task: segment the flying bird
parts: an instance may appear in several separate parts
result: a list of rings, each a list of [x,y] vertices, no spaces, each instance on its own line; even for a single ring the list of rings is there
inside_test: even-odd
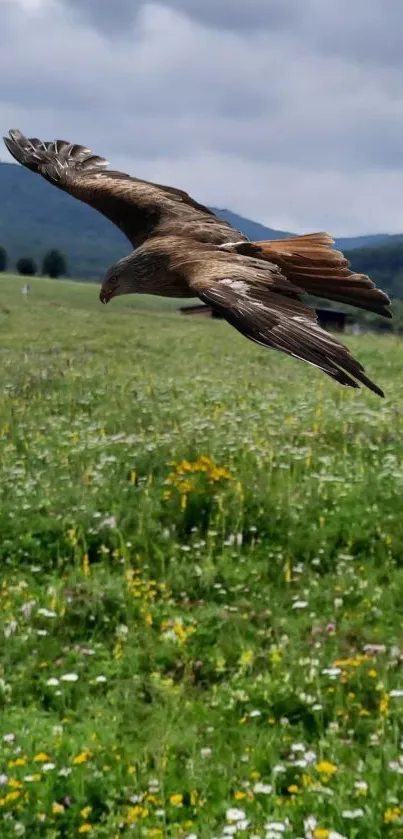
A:
[[[181,189],[150,182],[107,168],[109,162],[83,146],[60,140],[44,142],[36,138],[27,139],[19,130],[11,130],[4,141],[10,153],[18,162],[81,201],[93,207],[115,224],[130,241],[133,251],[108,269],[102,283],[99,299],[104,303],[121,294],[144,293],[177,298],[197,296],[219,313],[237,330],[255,343],[281,351],[315,366],[342,385],[358,388],[362,383],[379,396],[384,396],[383,391],[367,377],[363,367],[343,344],[319,326],[316,313],[302,298],[311,295],[352,305],[391,318],[390,299],[368,276],[352,272],[343,253],[333,248],[334,241],[328,233],[321,232],[275,240],[254,242]]]

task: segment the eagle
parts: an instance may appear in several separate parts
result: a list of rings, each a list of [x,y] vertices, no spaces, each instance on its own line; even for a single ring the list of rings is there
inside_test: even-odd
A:
[[[144,293],[176,298],[200,298],[245,337],[262,346],[277,350],[317,367],[341,385],[357,388],[362,384],[381,397],[385,394],[366,374],[363,367],[337,338],[320,327],[315,311],[304,300],[310,295],[355,306],[388,318],[392,317],[389,297],[366,275],[351,271],[349,262],[342,252],[333,248],[334,240],[327,232],[318,232],[267,241],[253,241],[181,189],[143,180],[120,171],[108,169],[109,162],[84,146],[61,140],[47,141],[27,137],[14,128],[3,139],[8,150],[17,161],[62,190],[94,208],[116,225],[127,237],[133,248],[131,253],[119,260],[106,271],[99,295],[102,304],[121,294]]]

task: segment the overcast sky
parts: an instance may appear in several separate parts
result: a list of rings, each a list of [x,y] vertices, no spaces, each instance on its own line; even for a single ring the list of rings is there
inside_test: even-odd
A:
[[[162,0],[158,3],[141,0],[0,0],[0,127],[2,136],[11,126],[42,139],[60,138],[86,145],[109,159],[113,167],[160,182],[181,186],[206,204],[227,208],[268,225],[298,232],[325,229],[336,235],[403,231],[403,3],[399,0]]]

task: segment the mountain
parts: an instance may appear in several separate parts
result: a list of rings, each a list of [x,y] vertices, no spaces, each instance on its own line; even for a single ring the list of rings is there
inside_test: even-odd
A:
[[[58,248],[67,256],[70,276],[100,279],[108,265],[131,250],[130,244],[122,233],[99,213],[56,188],[25,168],[16,164],[0,162],[0,245],[4,245],[8,253],[10,267],[20,256],[31,255],[40,265],[44,253],[51,248]],[[224,209],[211,209],[253,240],[284,238],[293,234],[269,228]],[[403,247],[403,235],[378,235],[337,239],[336,245],[346,251],[366,247],[390,245]],[[384,267],[381,256],[377,269],[382,274]],[[394,254],[394,266],[398,257]]]

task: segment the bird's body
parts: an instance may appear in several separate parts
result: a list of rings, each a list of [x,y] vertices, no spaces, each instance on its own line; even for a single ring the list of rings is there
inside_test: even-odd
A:
[[[104,303],[121,293],[145,293],[171,297],[198,297],[217,311],[243,335],[259,344],[282,351],[316,366],[343,385],[358,387],[359,381],[379,395],[384,394],[365,374],[363,367],[336,338],[320,328],[314,311],[300,298],[307,294],[357,306],[390,318],[390,299],[367,276],[350,271],[348,262],[342,253],[332,248],[333,240],[326,232],[255,243],[182,190],[141,180],[117,171],[108,171],[106,160],[95,155],[87,148],[58,140],[50,143],[24,137],[19,131],[12,130],[4,141],[14,158],[55,185],[96,209],[118,226],[132,244],[134,251],[107,270],[99,297]]]

